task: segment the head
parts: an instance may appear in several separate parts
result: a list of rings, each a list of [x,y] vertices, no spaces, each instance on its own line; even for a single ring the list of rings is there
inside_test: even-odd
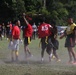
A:
[[[1,24],[4,26],[4,23]]]
[[[20,20],[15,20],[14,23],[15,25],[20,26]]]
[[[54,28],[56,26],[56,22],[53,20],[52,19],[51,24]]]
[[[68,24],[72,24],[73,22],[73,18],[69,18],[68,20]]]

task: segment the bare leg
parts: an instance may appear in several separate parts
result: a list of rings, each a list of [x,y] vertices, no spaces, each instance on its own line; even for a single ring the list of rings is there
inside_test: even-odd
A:
[[[53,53],[57,60],[58,59],[60,58],[58,56],[56,50],[53,50]]]
[[[31,53],[29,48],[27,44],[26,46],[25,44],[24,49],[26,55],[26,59],[28,57],[28,53],[30,57],[31,55]]]
[[[14,50],[12,50],[11,55],[11,60],[14,61]]]
[[[44,55],[44,51],[46,50],[42,49],[41,54],[41,61],[45,60],[43,59]]]
[[[68,47],[69,59],[70,59],[69,61],[71,64],[72,60],[72,56],[71,49],[72,48]]]
[[[18,51],[17,50],[15,51],[16,61],[18,61]]]
[[[52,56],[53,52],[53,49],[49,47],[47,47],[46,51],[49,55],[49,61],[51,61]]]
[[[73,47],[72,49],[71,47],[71,52],[73,56],[74,60],[75,63],[76,61],[76,54]]]

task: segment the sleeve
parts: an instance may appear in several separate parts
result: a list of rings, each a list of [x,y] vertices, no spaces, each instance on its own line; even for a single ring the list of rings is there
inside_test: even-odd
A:
[[[12,31],[12,37],[15,33],[15,31],[13,26]]]

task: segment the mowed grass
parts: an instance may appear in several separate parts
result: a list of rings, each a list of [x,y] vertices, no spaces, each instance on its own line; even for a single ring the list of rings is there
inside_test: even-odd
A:
[[[44,62],[41,62],[41,55],[40,51],[41,53],[41,48],[39,48],[39,40],[37,37],[36,40],[32,40],[31,44],[29,46],[31,51],[33,55],[33,57],[29,58],[28,61],[26,61],[25,56],[23,45],[24,44],[20,44],[19,57],[19,62],[11,62],[11,50],[8,49],[8,42],[4,37],[2,41],[0,41],[0,75],[76,75],[76,65],[69,64],[67,63],[69,59],[67,50],[64,46],[65,39],[59,40],[60,46],[59,45],[59,50],[57,50],[57,52],[59,56],[59,57],[61,60],[61,62],[56,62],[56,61],[54,58],[50,63],[49,61],[48,55],[45,50],[45,53],[44,58]]]

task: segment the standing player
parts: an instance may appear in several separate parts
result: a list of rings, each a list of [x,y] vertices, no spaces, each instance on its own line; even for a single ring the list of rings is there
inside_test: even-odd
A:
[[[26,55],[26,59],[29,53],[29,56],[33,56],[32,55],[30,51],[29,47],[28,47],[31,42],[32,34],[33,33],[32,24],[31,26],[25,17],[25,13],[23,13],[23,17],[25,24],[25,28],[23,34],[24,32],[24,50]],[[27,53],[28,53],[28,54],[27,55]]]
[[[19,20],[17,20],[16,19],[15,24],[12,29],[12,36],[10,40],[11,42],[12,47],[11,58],[13,62],[15,60],[14,55],[14,51],[15,53],[16,61],[18,61],[18,54],[19,46],[20,34],[20,30],[18,26],[19,26]]]
[[[42,18],[40,20],[40,25],[38,27],[38,35],[40,39],[41,37],[41,42],[40,40],[41,44],[41,49],[42,47],[41,56],[41,61],[45,60],[44,59],[44,52],[46,48],[47,54],[48,52],[50,59],[52,57],[51,50],[52,46],[48,51],[47,44],[48,46],[48,36],[52,34],[51,33],[50,29],[52,28],[50,24],[45,23],[45,20],[46,19]],[[50,42],[51,42],[51,41],[50,40]]]
[[[7,22],[6,29],[6,34],[7,40],[9,40],[9,36],[10,30],[10,26],[9,22]]]
[[[6,28],[4,23],[2,23],[2,30],[3,28],[2,33],[3,37],[7,36],[6,35]]]
[[[0,24],[0,38],[2,41],[2,30],[3,32],[2,24]]]
[[[60,37],[60,39],[64,37],[65,35],[66,37],[65,47],[66,47],[68,51],[70,61],[69,59],[69,63],[76,63],[76,51],[75,53],[74,49],[76,42],[76,24],[72,22],[74,21],[72,20],[74,19],[70,18],[68,20],[68,25],[64,33],[64,35],[63,33]],[[72,58],[73,56],[74,60],[73,62]]]
[[[32,37],[35,41],[36,37],[37,27],[35,24],[35,22],[32,26],[33,30],[33,35]]]

